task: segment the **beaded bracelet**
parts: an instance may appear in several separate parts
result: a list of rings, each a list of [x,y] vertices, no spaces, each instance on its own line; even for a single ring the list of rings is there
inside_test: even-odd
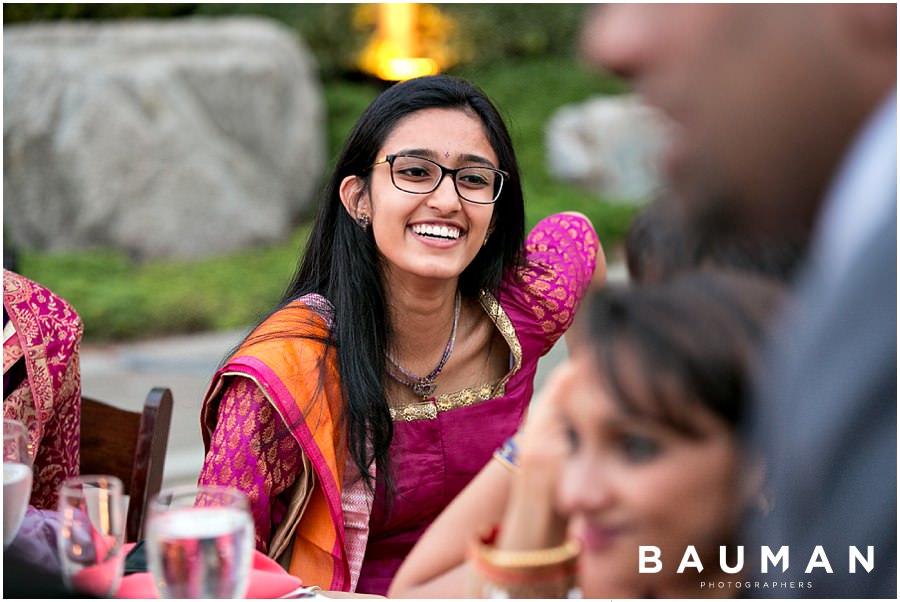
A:
[[[494,452],[493,457],[510,470],[516,473],[520,472],[520,468],[518,464],[518,448],[514,437],[510,437],[505,441],[503,445]]]

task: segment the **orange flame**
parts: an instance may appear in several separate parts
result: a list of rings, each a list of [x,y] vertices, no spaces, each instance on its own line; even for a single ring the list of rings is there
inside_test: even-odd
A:
[[[420,5],[403,3],[377,4],[377,16],[375,33],[362,54],[359,65],[362,70],[386,81],[399,81],[440,72],[442,66],[436,58],[422,55],[423,42],[418,34],[420,27]],[[433,12],[428,16],[442,18],[433,8],[424,6]],[[442,55],[448,54],[443,50]]]

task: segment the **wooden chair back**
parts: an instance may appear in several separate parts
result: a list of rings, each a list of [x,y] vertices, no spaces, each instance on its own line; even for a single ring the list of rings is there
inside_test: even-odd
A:
[[[114,475],[122,481],[125,494],[129,495],[125,534],[126,542],[138,541],[142,537],[144,519],[149,499],[160,491],[172,413],[173,399],[169,388],[155,387],[148,393],[142,412],[124,410],[87,397],[82,397],[81,419],[80,470],[82,474],[103,474]]]

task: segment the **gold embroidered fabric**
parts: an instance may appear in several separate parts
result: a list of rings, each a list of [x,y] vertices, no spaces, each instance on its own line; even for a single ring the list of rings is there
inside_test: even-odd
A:
[[[441,413],[487,401],[504,395],[506,382],[520,369],[522,362],[522,349],[511,321],[498,301],[488,292],[482,290],[480,302],[485,311],[507,343],[513,357],[513,367],[495,384],[484,384],[441,395],[434,399],[399,405],[389,409],[393,421],[402,421],[433,420]]]
[[[571,324],[578,306],[591,280],[600,246],[598,237],[590,222],[579,216],[564,213],[547,217],[538,224],[529,236],[526,246],[526,253],[529,258],[528,265],[518,274],[523,284],[522,295],[545,336],[545,345],[540,354],[546,353]]]
[[[311,473],[301,448],[263,392],[251,379],[243,377],[231,377],[222,394],[217,421],[204,462],[199,481],[200,485],[218,485],[238,488],[248,495],[256,529],[256,548],[265,553],[268,551],[273,532],[280,536],[273,543],[282,542],[287,535],[278,529],[287,518],[295,525],[306,504],[306,498],[312,490]]]
[[[427,401],[415,402],[395,407],[393,406],[389,408],[391,417],[393,421],[405,421],[410,422],[418,420],[432,420],[436,418],[438,414],[437,407],[434,401]]]
[[[492,397],[500,397],[505,393],[499,391],[522,366],[523,354],[521,345],[511,320],[496,298],[490,293],[482,290],[480,299],[482,306],[501,334],[509,347],[513,358],[513,367],[494,387],[499,390]]]
[[[285,517],[275,527],[275,531],[270,543],[269,556],[276,559],[284,566],[289,566],[294,535],[315,487],[315,473],[307,456],[301,452],[302,466],[295,483],[289,490],[287,497],[289,501]]]
[[[81,398],[79,354],[83,325],[75,310],[63,299],[41,285],[13,272],[4,269],[3,303],[11,321],[4,327],[4,374],[20,361],[27,367],[27,378],[12,392],[4,391],[4,417],[16,419],[24,423],[29,432],[29,447],[33,461],[33,485],[29,503],[39,509],[53,509],[57,506],[59,485],[64,479],[79,474]]]
[[[3,349],[3,372],[6,373],[12,365],[13,365],[25,354],[19,342],[18,337],[13,330],[13,336],[4,340]],[[7,326],[13,326],[13,322],[9,322]]]

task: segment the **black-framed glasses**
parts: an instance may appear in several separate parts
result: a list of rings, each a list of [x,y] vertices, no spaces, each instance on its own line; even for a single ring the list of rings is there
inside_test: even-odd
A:
[[[484,166],[466,166],[454,169],[448,168],[429,159],[413,155],[397,154],[390,154],[373,164],[389,163],[391,168],[391,179],[394,186],[401,191],[417,194],[427,194],[434,191],[448,174],[452,177],[455,189],[459,197],[466,201],[477,204],[492,204],[499,198],[505,178],[509,175],[501,170]]]

